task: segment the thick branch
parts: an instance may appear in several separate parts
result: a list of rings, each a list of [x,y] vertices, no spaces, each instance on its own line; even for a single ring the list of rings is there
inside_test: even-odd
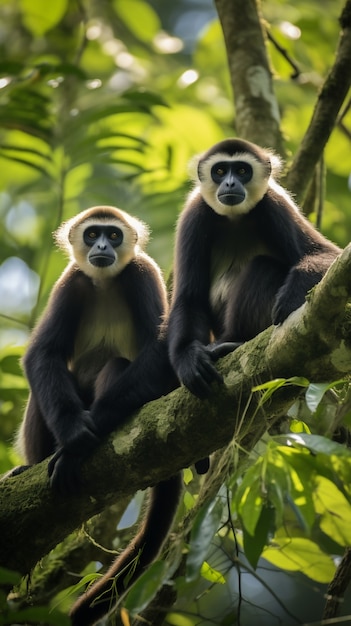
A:
[[[340,607],[344,600],[344,595],[351,579],[351,548],[346,548],[343,558],[339,565],[331,582],[328,587],[327,594],[327,600],[323,614],[323,620],[329,620],[338,616]]]
[[[338,114],[346,97],[351,84],[351,0],[347,0],[340,19],[341,33],[336,53],[335,62],[326,79],[318,98],[314,112],[309,126],[287,176],[286,185],[296,196],[298,203],[303,199],[309,183],[312,178],[314,170],[323,153],[326,144],[335,125]]]
[[[238,135],[261,145],[274,148],[283,156],[284,152],[282,137],[280,129],[280,116],[278,104],[273,88],[272,74],[267,55],[265,33],[260,16],[259,0],[250,0],[246,2],[239,0],[215,0],[216,5],[223,32],[227,53],[232,87],[234,94],[236,115],[235,124]]]
[[[85,520],[120,498],[159,482],[199,459],[228,444],[232,438],[245,449],[250,450],[267,428],[298,397],[299,389],[289,385],[282,388],[272,396],[269,406],[258,410],[258,394],[252,394],[252,386],[276,377],[304,376],[315,381],[330,381],[338,379],[351,371],[351,355],[346,304],[351,299],[351,244],[335,263],[314,292],[309,302],[289,317],[281,327],[272,327],[221,361],[220,368],[226,384],[215,387],[209,400],[199,401],[183,388],[147,405],[128,421],[123,428],[108,439],[84,466],[85,488],[79,497],[59,497],[49,489],[46,461],[19,476],[0,483],[0,549],[3,565],[26,574],[39,559]]]

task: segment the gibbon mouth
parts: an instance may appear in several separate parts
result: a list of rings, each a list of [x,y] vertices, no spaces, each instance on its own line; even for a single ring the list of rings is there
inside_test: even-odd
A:
[[[112,265],[114,262],[115,258],[114,256],[102,255],[93,255],[89,257],[89,262],[90,260],[91,264],[97,267],[106,267]]]
[[[239,204],[245,199],[245,195],[240,193],[227,193],[223,194],[219,194],[218,197],[221,203],[226,205],[231,206]]]

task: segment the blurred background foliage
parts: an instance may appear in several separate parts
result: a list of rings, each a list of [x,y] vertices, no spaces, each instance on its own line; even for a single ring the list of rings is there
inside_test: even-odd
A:
[[[223,37],[212,0],[11,0],[0,0],[0,429],[0,473],[15,463],[15,454],[9,443],[21,416],[28,389],[19,363],[29,332],[46,303],[50,289],[65,265],[65,259],[53,247],[52,233],[63,220],[94,204],[113,204],[147,221],[153,233],[148,249],[167,275],[172,263],[174,226],[188,188],[188,159],[220,139],[235,134],[235,116]],[[264,0],[262,9],[268,32],[276,43],[268,42],[288,159],[294,154],[308,125],[319,89],[333,61],[339,33],[338,19],[342,6],[341,0],[324,0],[322,20],[320,0],[295,0],[294,4],[281,0]],[[348,109],[335,129],[325,151],[326,183],[322,231],[342,247],[351,240],[351,199],[349,178],[351,170],[351,114]]]

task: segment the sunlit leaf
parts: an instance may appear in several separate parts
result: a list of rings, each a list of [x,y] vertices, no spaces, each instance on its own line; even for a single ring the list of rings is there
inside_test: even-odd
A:
[[[193,480],[194,476],[191,468],[190,467],[183,469],[183,480],[185,485],[188,485]]]
[[[322,436],[303,433],[291,434],[287,435],[287,439],[291,441],[293,445],[305,447],[315,454],[338,455],[351,458],[351,451],[341,444]]]
[[[308,426],[305,422],[296,419],[292,419],[290,422],[290,430],[294,433],[306,433],[311,434],[311,432]]]
[[[236,509],[246,529],[252,536],[254,535],[256,526],[261,514],[264,503],[261,478],[262,464],[262,457],[255,465],[249,468],[245,475],[241,484],[237,489],[234,500]]]
[[[320,526],[324,533],[329,536],[341,546],[351,546],[351,504],[336,486],[336,485],[326,478],[321,476],[317,478],[317,488],[314,494],[315,507],[318,514],[321,515]]]
[[[183,497],[184,504],[187,510],[191,510],[196,502],[196,501],[193,495],[187,490],[186,490]]]
[[[36,36],[40,36],[57,24],[62,18],[67,9],[68,4],[68,0],[51,0],[48,2],[45,0],[20,0],[20,4],[22,12],[23,22],[28,29]]]
[[[271,546],[267,547],[263,552],[262,556],[269,561],[278,567],[290,571],[300,571],[310,578],[321,583],[328,583],[332,578],[335,571],[335,566],[332,559],[319,548],[317,544],[308,539],[299,537],[280,537],[275,536]]]
[[[80,579],[76,584],[66,588],[62,594],[60,594],[60,602],[62,602],[64,598],[70,597],[75,595],[83,590],[85,590],[90,583],[94,583],[97,579],[101,578],[101,574],[96,572],[91,572]]]
[[[30,160],[14,156],[6,153],[6,151],[2,155],[3,157],[16,163],[18,163],[26,166],[35,170],[41,174],[46,177],[49,177],[49,173],[47,169],[34,162],[30,161]]]
[[[24,390],[28,388],[28,385],[26,381],[23,376],[19,376],[8,373],[1,372],[1,367],[0,370],[0,388],[5,389],[20,390]]]
[[[205,561],[204,561],[201,567],[201,568],[200,572],[202,577],[209,581],[213,583],[225,584],[227,582],[226,581],[223,575],[217,570],[213,568]]]
[[[157,14],[149,4],[143,0],[114,0],[114,6],[117,13],[135,36],[142,41],[147,41],[151,42],[153,38],[161,28],[161,24]]]
[[[192,616],[188,616],[181,613],[172,612],[167,614],[167,623],[173,626],[197,626],[199,619],[197,615]]]
[[[284,386],[293,385],[304,387],[308,386],[309,383],[307,379],[303,377],[292,377],[287,379],[283,378],[277,378],[256,386],[252,388],[253,392],[261,391],[265,392],[261,396],[259,404],[262,405],[269,400],[273,393],[274,393],[279,389]]]

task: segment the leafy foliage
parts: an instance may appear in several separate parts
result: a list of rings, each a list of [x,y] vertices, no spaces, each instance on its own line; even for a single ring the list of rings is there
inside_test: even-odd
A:
[[[232,132],[235,122],[223,35],[211,3],[165,2],[158,0],[115,0],[109,3],[30,0],[6,1],[0,3],[0,168],[0,236],[0,411],[1,417],[0,472],[17,463],[15,451],[9,444],[19,421],[28,389],[19,364],[26,338],[65,262],[53,249],[51,233],[62,220],[93,204],[115,204],[147,221],[154,232],[149,251],[166,271],[171,266],[174,222],[188,188],[187,164],[191,156]],[[232,567],[245,568],[257,582],[262,557],[283,570],[303,572],[311,581],[329,582],[335,570],[335,559],[350,542],[350,452],[329,438],[336,428],[351,424],[348,385],[344,380],[318,386],[299,377],[272,381],[252,390],[261,397],[260,406],[268,406],[271,395],[287,385],[298,385],[307,393],[289,412],[290,432],[268,436],[251,455],[244,469],[233,474],[224,489],[196,515],[191,534],[184,543],[185,569],[174,574],[180,562],[157,561],[132,589],[125,602],[125,621],[149,605],[163,581],[177,588],[179,599],[166,623],[182,626],[199,623],[197,600],[189,612],[192,599],[208,595],[223,624],[236,624],[238,608],[221,609],[221,602],[216,600],[216,588],[229,586]],[[343,2],[329,0],[323,5],[329,20],[321,20],[318,0],[296,0],[292,6],[281,0],[267,0],[262,7],[270,38],[269,46],[288,157],[296,152],[312,114],[318,90],[333,60],[339,28],[337,19]],[[350,106],[347,102],[325,151],[326,185],[322,230],[341,245],[347,244],[351,227],[350,194],[347,182],[351,169],[350,144]],[[2,592],[0,623],[67,623],[66,617],[38,607],[12,610]],[[189,515],[195,507],[199,489],[195,480],[189,480],[184,502]],[[16,575],[0,571],[2,588],[18,583]],[[241,590],[239,573],[234,596]],[[20,268],[20,283],[16,282],[15,268]],[[225,552],[225,563],[215,561]]]

